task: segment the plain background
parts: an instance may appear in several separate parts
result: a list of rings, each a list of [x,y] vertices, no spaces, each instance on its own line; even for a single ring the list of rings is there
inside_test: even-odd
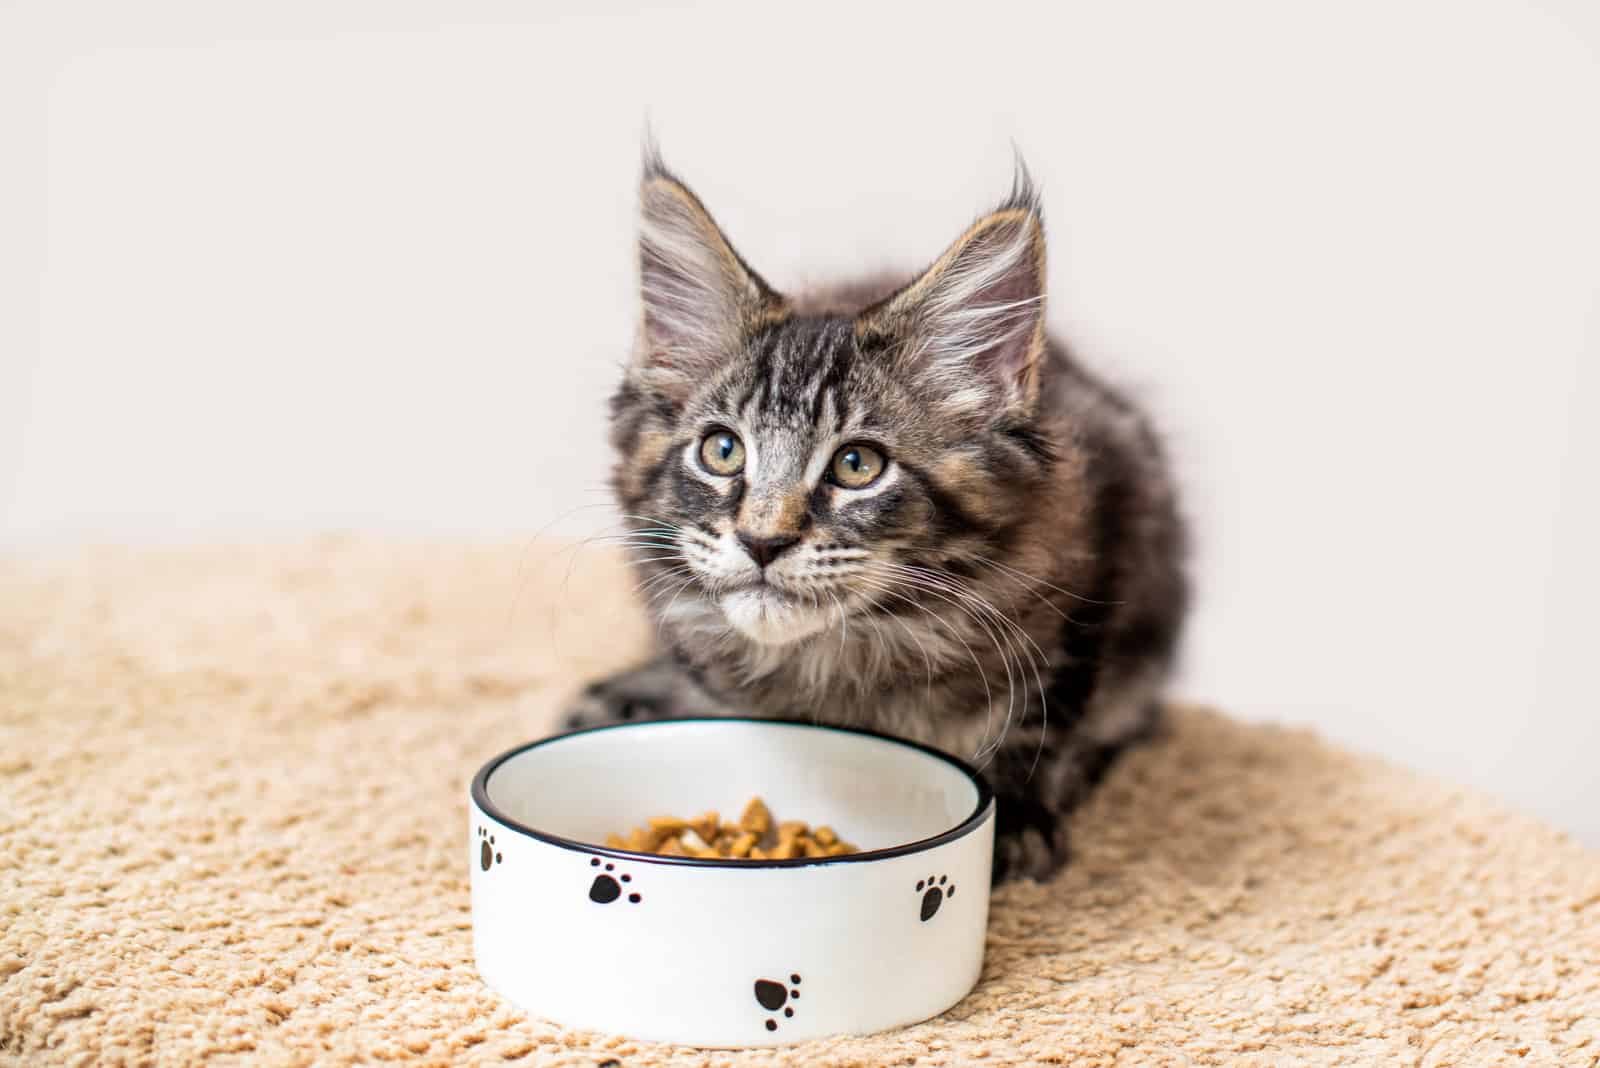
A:
[[[1158,412],[1178,456],[1197,533],[1200,595],[1180,690],[1250,718],[1312,725],[1336,740],[1499,793],[1600,845],[1600,690],[1594,671],[1600,525],[1596,293],[1600,286],[1600,11],[1593,3],[1077,3],[969,6],[297,3],[157,3],[0,5],[0,539],[11,553],[89,541],[187,541],[338,530],[529,539],[537,529],[593,530],[606,468],[602,406],[632,332],[632,198],[640,130],[648,113],[673,164],[697,187],[746,255],[778,286],[877,265],[920,266],[1008,187],[1014,138],[1046,190],[1054,329]]]

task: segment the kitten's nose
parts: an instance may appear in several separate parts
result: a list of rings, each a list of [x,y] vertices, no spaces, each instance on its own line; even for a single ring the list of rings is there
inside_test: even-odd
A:
[[[752,536],[742,532],[737,532],[736,536],[738,540],[758,566],[763,569],[782,553],[798,543],[800,539],[795,536],[776,536],[764,537]]]

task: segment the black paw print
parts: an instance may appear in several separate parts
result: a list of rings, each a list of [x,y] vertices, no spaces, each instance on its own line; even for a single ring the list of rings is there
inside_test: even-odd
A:
[[[940,875],[936,878],[932,877],[917,882],[915,889],[922,894],[920,913],[921,920],[926,922],[936,915],[945,899],[954,895],[956,887],[953,883],[947,884],[947,875]]]
[[[789,981],[792,987],[781,982],[764,979],[757,979],[754,984],[754,995],[757,1001],[765,1010],[776,1013],[781,1009],[784,1017],[792,1018],[794,1014],[793,1006],[785,1003],[799,1000],[801,978],[800,974],[790,974]],[[776,1018],[768,1018],[765,1025],[767,1030],[774,1031],[779,1027]]]
[[[485,828],[479,827],[478,836],[480,840],[479,860],[482,870],[486,872],[494,865],[502,862],[502,854],[494,849],[495,838]]]
[[[596,874],[589,890],[589,897],[591,901],[601,904],[608,904],[618,899],[622,894],[622,883],[631,883],[631,874],[621,873],[615,877],[610,873],[614,871],[615,865],[611,863],[604,863],[604,871]],[[628,900],[632,903],[640,903],[642,899],[638,892],[628,893]],[[600,857],[591,858],[591,867],[600,867],[603,862]]]

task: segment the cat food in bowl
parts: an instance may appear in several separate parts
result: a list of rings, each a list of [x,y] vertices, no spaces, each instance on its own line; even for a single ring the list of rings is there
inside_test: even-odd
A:
[[[485,982],[521,1009],[564,1026],[703,1047],[770,1046],[836,1034],[863,1034],[907,1025],[939,1014],[963,998],[978,978],[983,958],[994,829],[991,789],[972,768],[932,749],[864,731],[752,719],[712,718],[622,724],[559,735],[503,754],[482,767],[471,785],[470,861],[475,957]],[[741,813],[757,797],[770,814],[805,814],[811,839],[847,836],[857,852],[761,859],[652,853],[605,844],[670,813]]]
[[[834,857],[859,851],[853,844],[839,839],[834,829],[824,824],[814,830],[802,821],[776,822],[762,799],[753,797],[736,822],[720,820],[717,811],[709,811],[696,818],[653,817],[643,826],[635,828],[626,835],[607,835],[607,846],[641,853],[751,860]]]

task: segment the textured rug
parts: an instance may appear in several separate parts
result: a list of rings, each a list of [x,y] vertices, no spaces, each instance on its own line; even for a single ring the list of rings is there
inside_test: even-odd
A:
[[[745,1054],[710,1054],[561,1030],[503,1005],[474,974],[463,841],[465,783],[484,758],[539,733],[579,680],[641,656],[650,638],[615,561],[599,552],[328,540],[291,547],[96,553],[0,563],[0,1063],[97,1065],[431,1063],[622,1065],[775,1064],[1368,1065],[1600,1064],[1600,856],[1482,797],[1340,751],[1303,732],[1240,725],[1210,711],[1179,711],[1165,739],[1121,763],[1076,824],[1077,860],[1054,884],[1009,886],[996,895],[981,985],[945,1017],[896,1033]]]

